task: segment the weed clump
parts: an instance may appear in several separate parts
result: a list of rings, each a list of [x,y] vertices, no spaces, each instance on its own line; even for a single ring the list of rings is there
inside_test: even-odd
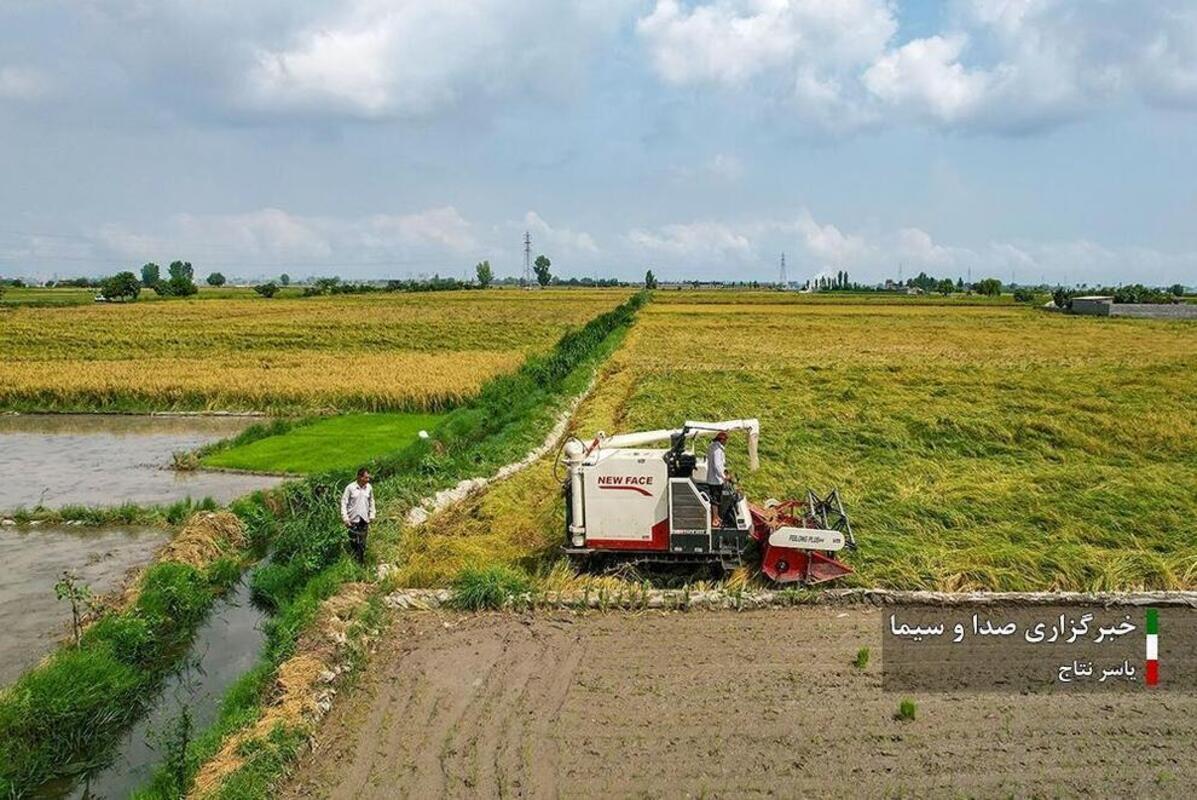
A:
[[[866,669],[870,658],[870,649],[867,647],[863,647],[859,649],[853,662],[854,667],[860,670]]]
[[[914,721],[916,717],[916,705],[913,700],[903,699],[900,703],[897,711],[894,716],[894,719],[905,722]]]
[[[488,609],[498,609],[530,597],[533,587],[530,579],[524,572],[502,565],[491,565],[484,567],[466,567],[459,572],[453,583],[453,592],[451,604],[454,608],[474,611]]]

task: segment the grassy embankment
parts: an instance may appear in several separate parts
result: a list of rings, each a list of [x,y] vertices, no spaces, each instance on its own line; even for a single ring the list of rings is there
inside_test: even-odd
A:
[[[0,332],[0,411],[95,411],[242,410],[306,414],[339,411],[437,411],[454,406],[475,395],[486,380],[517,368],[528,356],[544,352],[565,330],[619,304],[629,292],[616,290],[576,290],[528,293],[493,290],[420,294],[352,295],[286,300],[183,301],[55,308],[17,308],[7,311]]]
[[[54,508],[35,507],[31,508],[19,508],[4,512],[1,516],[5,519],[10,519],[20,526],[31,523],[58,524],[69,522],[88,526],[131,525],[179,525],[195,512],[217,510],[217,503],[209,497],[196,501],[188,498],[167,504],[155,505],[139,505],[135,503],[124,503],[118,506],[99,507],[95,506],[71,505]]]
[[[264,423],[261,429],[245,432],[234,440],[211,448],[199,455],[198,462],[202,467],[279,473],[304,474],[348,470],[368,461],[402,449],[415,440],[421,430],[431,430],[443,418],[442,414],[416,413],[367,413],[345,415],[287,425]]]
[[[323,602],[347,586],[354,587],[353,626],[369,625],[380,609],[374,587],[356,588],[367,575],[349,561],[344,551],[345,533],[337,517],[336,496],[350,476],[346,473],[326,473],[283,486],[280,504],[273,509],[262,504],[238,510],[259,537],[276,543],[272,563],[256,570],[251,581],[257,598],[275,609],[261,663],[229,690],[216,723],[192,743],[187,756],[187,779],[192,781],[203,764],[215,760],[217,781],[206,788],[217,797],[264,797],[308,732],[303,703],[283,701],[275,692],[300,679],[310,655],[296,652],[300,638],[311,635]],[[373,532],[370,553],[377,560],[388,561],[401,550],[403,516],[419,499],[468,477],[488,475],[539,444],[568,400],[586,387],[597,366],[615,350],[645,297],[638,296],[564,336],[549,353],[531,357],[517,372],[490,380],[475,399],[450,413],[432,431],[429,440],[417,440],[401,452],[378,459],[372,464],[380,516]],[[173,797],[180,791],[176,776],[163,769],[142,797]]]
[[[231,514],[196,516],[133,585],[133,591],[119,599],[86,630],[79,646],[65,645],[0,693],[0,797],[21,797],[51,779],[72,777],[102,762],[121,731],[142,713],[157,687],[185,649],[214,600],[234,584],[248,560],[263,552],[265,540],[246,536],[242,526]]]
[[[1010,306],[827,304],[762,293],[727,294],[659,292],[576,420],[579,435],[675,426],[684,419],[761,418],[761,471],[743,472],[743,440],[732,439],[729,457],[750,499],[800,496],[807,486],[823,491],[839,486],[852,514],[861,549],[845,556],[858,571],[846,584],[911,589],[1104,590],[1197,588],[1197,491],[1197,327],[1191,323],[1066,317]],[[507,564],[543,575],[552,566],[564,518],[549,459],[430,521],[432,535],[403,543],[402,584],[446,585],[454,575],[443,564]],[[567,577],[560,571],[550,574],[550,585]]]

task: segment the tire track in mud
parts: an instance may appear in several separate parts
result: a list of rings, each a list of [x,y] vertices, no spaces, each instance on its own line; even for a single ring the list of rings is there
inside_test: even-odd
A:
[[[908,724],[893,719],[899,696],[882,691],[878,657],[865,672],[849,666],[859,646],[878,648],[881,611],[872,608],[806,607],[745,612],[572,614],[564,612],[462,615],[427,611],[400,615],[354,691],[336,705],[319,732],[318,747],[279,795],[288,798],[476,797],[480,798],[737,797],[884,797],[1127,796],[1186,797],[1197,782],[1197,697],[1183,693],[1024,696],[998,693],[917,694],[919,719]]]
[[[332,718],[324,727],[335,727],[335,733],[318,737],[314,758],[334,766],[337,780],[307,784],[302,774],[287,796],[341,798],[376,797],[478,797],[499,798],[554,797],[558,794],[555,784],[556,746],[548,734],[552,719],[565,701],[572,671],[583,655],[580,640],[560,628],[504,625],[488,631],[469,625],[459,631],[439,624],[417,632],[415,641],[386,654],[389,663],[370,666],[354,697],[332,712],[356,716],[351,731]],[[396,632],[397,637],[412,636],[410,630]]]

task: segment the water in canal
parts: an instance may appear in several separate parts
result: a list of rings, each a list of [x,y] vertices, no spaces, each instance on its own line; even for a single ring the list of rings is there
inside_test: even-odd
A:
[[[154,416],[84,414],[56,415],[32,414],[28,415],[0,415],[0,510],[41,506],[52,509],[67,505],[110,506],[131,502],[144,505],[169,503],[189,497],[198,500],[209,496],[221,504],[252,491],[278,484],[278,477],[201,471],[177,471],[169,468],[175,451],[187,451],[236,434],[255,420],[246,417]]]
[[[193,736],[215,721],[226,690],[258,661],[265,638],[264,625],[266,614],[252,604],[247,577],[235,589],[215,604],[207,620],[199,629],[182,668],[168,677],[150,710],[121,738],[111,762],[77,781],[45,787],[38,797],[96,800],[125,798],[148,780],[162,759],[162,737],[173,729],[184,705],[191,711]]]

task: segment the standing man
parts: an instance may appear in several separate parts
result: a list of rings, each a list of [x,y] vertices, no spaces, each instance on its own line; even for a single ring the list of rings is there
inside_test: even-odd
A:
[[[724,485],[731,478],[726,469],[725,445],[729,434],[725,431],[719,431],[715,436],[710,445],[707,454],[707,480],[709,496],[711,501],[712,527],[721,527],[720,514]]]
[[[341,514],[343,522],[348,527],[350,547],[355,558],[360,564],[364,564],[369,524],[375,519],[375,503],[368,470],[364,467],[358,470],[356,480],[346,486],[341,499]]]

